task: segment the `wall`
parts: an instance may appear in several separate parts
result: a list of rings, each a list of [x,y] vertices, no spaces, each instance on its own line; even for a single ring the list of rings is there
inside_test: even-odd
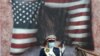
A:
[[[0,0],[0,38],[1,40],[0,45],[1,43],[0,48],[2,47],[2,51],[0,52],[2,55],[0,56],[12,56],[10,55],[9,54],[8,50],[9,52],[10,41],[9,43],[11,36],[12,22],[11,6],[11,3],[10,5],[9,0]],[[92,19],[93,23],[93,34],[94,40],[95,44],[94,42],[95,46],[95,51],[94,52],[98,54],[100,54],[100,42],[99,44],[100,40],[100,33],[99,35],[100,31],[100,18],[99,20],[100,16],[100,6],[99,8],[100,4],[100,0],[92,0],[92,7],[93,19],[92,17],[93,21]]]

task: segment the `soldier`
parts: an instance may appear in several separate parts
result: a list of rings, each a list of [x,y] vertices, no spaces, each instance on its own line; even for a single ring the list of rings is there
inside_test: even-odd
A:
[[[44,48],[42,48],[40,52],[40,56],[60,56],[60,52],[59,48],[56,47],[56,36],[54,35],[49,35],[48,37],[47,35],[46,43],[47,43]]]

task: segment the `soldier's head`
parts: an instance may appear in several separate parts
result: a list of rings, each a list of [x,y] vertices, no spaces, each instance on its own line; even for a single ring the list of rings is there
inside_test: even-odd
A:
[[[54,35],[50,35],[48,36],[47,37],[47,43],[48,47],[53,48],[51,47],[55,47],[56,36]]]
[[[51,41],[49,40],[55,41],[56,40],[56,36],[54,35],[50,35],[46,37],[47,41]]]

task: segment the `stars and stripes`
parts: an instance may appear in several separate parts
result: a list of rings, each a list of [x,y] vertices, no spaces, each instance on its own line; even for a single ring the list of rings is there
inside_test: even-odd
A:
[[[14,16],[14,20],[15,22],[13,23],[18,24],[25,24],[29,23],[30,24],[35,23],[36,25],[37,22],[35,18],[37,18],[39,12],[38,9],[39,9],[41,4],[37,2],[32,3],[31,1],[27,2],[27,3],[23,1],[24,2],[20,2],[16,1],[15,4],[13,1],[13,11],[14,15],[12,16]]]
[[[13,30],[12,34],[13,33],[11,41],[11,47],[10,52],[13,54],[17,54],[25,52],[25,51],[36,44],[37,40],[36,35],[37,30],[38,32],[37,26],[37,22],[39,11],[40,8],[42,3],[39,1],[26,1],[16,0],[12,0],[12,4],[13,14],[13,21],[14,23]]]

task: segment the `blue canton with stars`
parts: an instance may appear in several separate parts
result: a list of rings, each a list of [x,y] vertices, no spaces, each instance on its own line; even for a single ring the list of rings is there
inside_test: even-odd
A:
[[[20,2],[20,0],[12,0],[13,4],[12,2],[13,5],[12,10],[13,8],[13,13],[14,23],[14,27],[17,28],[31,28],[29,29],[34,28],[36,28],[38,23],[37,22],[38,17],[39,13],[39,10],[41,6],[42,2],[38,1],[29,1],[25,2],[25,1]]]

